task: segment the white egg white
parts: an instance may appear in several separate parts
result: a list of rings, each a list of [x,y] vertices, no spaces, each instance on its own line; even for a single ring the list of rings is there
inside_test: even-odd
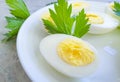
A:
[[[106,9],[106,13],[119,20],[120,20],[120,17],[116,15],[112,8],[111,9],[110,4],[114,3],[112,2],[113,3],[108,3]]]
[[[80,41],[82,40],[78,38],[70,35],[62,34],[52,34],[54,35],[50,35],[44,38],[40,43],[40,50],[41,54],[50,65],[58,71],[65,75],[72,77],[84,77],[89,75],[93,73],[93,71],[94,73],[98,65],[98,58],[96,49],[91,45],[87,42],[85,43],[88,44],[90,48],[94,51],[96,57],[94,61],[90,64],[85,66],[79,66],[75,67],[77,66],[73,66],[69,64],[68,64],[65,62],[58,56],[56,48],[57,48],[57,46],[59,43],[60,42],[67,38],[71,38],[76,40],[80,40]]]
[[[90,12],[88,13],[93,13],[98,15],[99,16],[103,18],[104,23],[100,24],[91,24],[91,26],[89,30],[89,33],[96,34],[102,34],[110,32],[116,28],[117,28],[119,24],[118,20],[117,20],[109,15],[105,13],[99,12]]]
[[[73,2],[72,5],[72,12],[73,15],[78,14],[83,8],[85,11],[89,11],[90,9],[90,4],[86,2]],[[77,4],[75,3],[80,4],[82,5],[76,7],[74,6],[73,5],[73,4]]]

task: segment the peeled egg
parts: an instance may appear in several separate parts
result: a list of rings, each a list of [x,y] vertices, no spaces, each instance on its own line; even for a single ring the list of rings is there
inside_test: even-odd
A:
[[[105,13],[99,12],[88,12],[86,15],[88,19],[89,17],[89,22],[91,25],[90,30],[89,28],[89,33],[96,34],[102,34],[110,32],[116,28],[116,26],[117,28],[119,24],[118,20]]]
[[[73,2],[72,5],[73,10],[72,8],[72,10],[73,14],[77,14],[84,8],[85,11],[88,11],[90,7],[90,5],[86,2]]]
[[[114,2],[110,3],[109,3],[106,8],[106,13],[110,15],[119,20],[120,20],[120,17],[116,15],[114,11],[113,12],[114,8]]]
[[[89,75],[93,73],[96,69],[98,65],[98,58],[96,49],[91,45],[87,42],[82,40],[82,39],[69,35],[63,34],[52,34],[54,35],[50,35],[44,38],[40,43],[40,50],[41,54],[50,65],[58,71],[65,75],[72,77],[84,77]]]

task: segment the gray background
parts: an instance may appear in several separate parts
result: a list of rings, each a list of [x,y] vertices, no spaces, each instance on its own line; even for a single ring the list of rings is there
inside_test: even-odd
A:
[[[30,80],[25,73],[21,65],[17,56],[16,46],[16,42],[17,41],[13,40],[7,43],[0,43],[0,82],[31,82]],[[5,0],[0,0],[0,39],[1,41],[4,37],[3,34],[8,31],[4,28],[6,24],[6,22],[4,16],[8,16],[9,14],[8,8],[6,4],[5,5]],[[41,8],[45,6],[47,4],[56,0],[24,0],[29,9],[31,13],[31,14],[36,11],[36,10]],[[96,1],[112,1],[110,0],[93,0]],[[120,0],[116,0],[118,1]]]

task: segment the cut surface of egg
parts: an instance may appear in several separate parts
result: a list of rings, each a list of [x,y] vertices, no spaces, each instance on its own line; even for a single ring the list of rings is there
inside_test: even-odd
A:
[[[114,8],[114,2],[112,2],[108,4],[106,8],[106,13],[119,20],[120,20],[120,17],[116,15],[114,11],[113,12]]]
[[[76,37],[70,35],[62,34],[52,34],[54,35],[50,35],[44,38],[40,43],[40,50],[41,54],[50,65],[58,71],[64,74],[65,75],[72,77],[84,77],[89,75],[93,73],[96,69],[98,65],[98,61],[97,52],[95,48],[87,42],[84,41]]]
[[[89,22],[91,25],[90,30],[89,28],[89,33],[96,34],[102,34],[110,32],[116,28],[117,28],[119,24],[118,20],[105,13],[97,12],[87,12],[86,16],[87,16],[88,19],[89,17]]]
[[[85,2],[74,2],[73,4],[72,2],[72,7],[73,9],[72,10],[73,14],[77,14],[78,13],[83,9],[86,11],[88,11],[90,8],[90,4],[89,4]]]
[[[61,59],[65,61],[67,63],[74,66],[82,66],[87,65],[94,61],[95,60],[95,56],[93,51],[90,49],[88,45],[86,45],[86,43],[81,40],[77,40],[76,38],[76,40],[71,38],[68,38],[64,40],[59,43],[57,48],[57,52]]]

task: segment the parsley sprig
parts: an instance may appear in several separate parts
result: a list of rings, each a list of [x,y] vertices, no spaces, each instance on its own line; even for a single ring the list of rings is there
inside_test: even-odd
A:
[[[52,18],[55,24],[54,24],[50,21],[43,19],[44,25],[45,23],[46,29],[49,31],[47,32],[54,33],[60,33],[71,34],[71,29],[74,22],[74,18],[71,18],[72,6],[73,5],[68,6],[68,3],[64,0],[58,0],[58,4],[54,4],[54,7],[55,11],[51,9],[49,9],[50,15]]]
[[[88,18],[86,18],[86,13],[85,15],[84,9],[78,14],[80,15],[76,16],[76,21],[74,33],[73,35],[78,37],[82,37],[84,35],[89,31],[90,25],[89,23],[88,25]]]
[[[44,19],[42,19],[46,29],[48,30],[48,32],[53,34],[58,33],[62,33],[72,35],[77,37],[81,37],[88,32],[89,28],[90,28],[90,24],[88,24],[88,19],[86,17],[86,13],[85,15],[84,9],[78,14],[79,15],[75,17],[75,18],[71,16],[72,14],[72,7],[71,3],[69,6],[68,3],[66,0],[58,0],[58,3],[55,3],[54,6],[54,10],[50,9],[49,10],[50,16],[54,22],[54,25],[52,21],[42,18]],[[74,26],[76,27],[73,27]]]
[[[113,10],[116,14],[116,15],[120,16],[120,3],[115,1],[114,2],[114,9]]]
[[[90,24],[88,24],[88,18],[87,20],[86,15],[83,9],[82,11],[81,11],[78,16],[75,17],[75,18],[71,16],[72,10],[72,5],[68,5],[68,2],[65,0],[58,0],[58,3],[55,3],[54,6],[54,10],[50,9],[49,8],[50,15],[52,19],[54,22],[54,23],[48,20],[44,19],[42,19],[44,23],[45,27],[48,31],[48,32],[53,34],[58,33],[62,33],[71,35],[79,37],[81,37],[86,33],[87,33],[90,26]],[[23,23],[30,15],[30,13],[26,5],[23,0],[6,0],[6,2],[10,9],[10,12],[12,16],[8,17],[6,17],[7,24],[6,27],[9,31],[5,34],[4,33],[5,37],[3,40],[4,41],[8,41],[13,39],[16,38],[17,35],[20,28]],[[74,31],[73,29],[74,23],[75,24]]]
[[[26,19],[28,17],[29,17],[30,14],[27,7],[23,1],[24,0],[6,0],[7,5],[10,7],[10,13],[14,16],[10,17],[6,17],[7,24],[6,27],[9,31],[5,34],[3,35],[7,36],[3,39],[4,42],[5,40],[5,42],[10,40],[14,38],[16,38],[16,37],[21,26]]]

